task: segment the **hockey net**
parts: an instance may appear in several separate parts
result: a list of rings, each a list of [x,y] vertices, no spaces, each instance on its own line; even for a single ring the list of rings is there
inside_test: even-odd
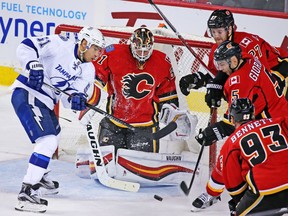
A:
[[[179,97],[180,109],[185,109],[190,110],[191,113],[197,115],[199,121],[196,129],[196,133],[202,128],[207,127],[210,115],[210,111],[205,103],[204,98],[206,90],[205,88],[201,88],[198,90],[192,90],[189,96],[185,97],[181,92],[178,85],[180,78],[184,75],[199,71],[206,73],[207,72],[205,68],[191,53],[181,42],[173,32],[165,28],[159,28],[151,29],[155,37],[155,48],[167,54],[171,61],[176,78],[176,84]],[[88,145],[85,133],[85,129],[76,119],[75,114],[68,110],[64,109],[60,107],[59,119],[62,129],[62,133],[58,150],[58,157],[60,157],[74,156],[78,148]],[[181,34],[188,44],[197,54],[200,59],[206,64],[208,63],[208,57],[213,43],[212,39],[205,37],[185,34]],[[133,27],[98,27],[105,37],[106,45],[121,43],[127,43],[128,40],[135,28]],[[160,152],[177,153],[184,149],[196,152],[199,151],[199,145],[194,139],[183,142],[180,144],[175,144],[164,139],[160,141]],[[77,32],[79,32],[82,26],[60,25],[56,28],[55,33],[71,39],[77,39]],[[212,167],[215,162],[217,153],[219,150],[219,144],[215,145],[212,145],[210,151],[206,147],[203,162]],[[218,108],[217,117],[219,121],[222,116],[225,111],[225,107],[220,110]],[[104,117],[99,114],[94,116],[93,121],[98,122]],[[105,108],[105,104],[103,104],[103,109]]]

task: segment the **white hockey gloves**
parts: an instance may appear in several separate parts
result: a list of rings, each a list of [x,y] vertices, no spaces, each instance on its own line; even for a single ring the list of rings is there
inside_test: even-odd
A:
[[[88,96],[88,98],[87,103],[88,103],[98,108],[103,109],[105,108],[106,104],[107,94],[108,96],[107,92],[100,88],[95,84],[92,87],[91,90],[87,92]],[[85,108],[87,109],[81,111],[79,114],[78,121],[79,119],[80,123],[86,126],[90,121],[95,114],[97,112],[89,108]]]
[[[162,107],[161,111],[159,114],[159,122],[165,124],[166,126],[169,122],[174,121],[176,122],[177,126],[176,130],[173,131],[169,136],[170,136],[170,140],[186,140],[190,138],[195,134],[196,124],[197,126],[198,120],[198,119],[196,115],[192,115],[188,110],[180,110],[173,104],[164,104]]]

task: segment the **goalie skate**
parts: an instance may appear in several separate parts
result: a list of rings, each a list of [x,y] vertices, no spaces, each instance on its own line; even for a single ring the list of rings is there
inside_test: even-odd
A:
[[[59,190],[59,183],[57,181],[53,181],[48,177],[48,173],[50,172],[46,172],[43,176],[39,183],[38,183],[40,186],[39,191],[40,191],[42,195],[49,195],[58,194]]]
[[[22,186],[21,190],[18,196],[18,202],[16,206],[15,205],[15,210],[21,211],[34,212],[38,213],[42,213],[46,212],[47,208],[48,202],[47,200],[43,199],[39,196],[39,192],[40,184],[36,184],[32,186],[33,185],[23,183]]]
[[[192,212],[196,212],[211,206],[217,202],[218,200],[222,200],[220,198],[220,196],[214,197],[216,196],[210,196],[210,195],[206,193],[202,193],[201,195],[194,200],[192,204],[192,208],[191,210]]]

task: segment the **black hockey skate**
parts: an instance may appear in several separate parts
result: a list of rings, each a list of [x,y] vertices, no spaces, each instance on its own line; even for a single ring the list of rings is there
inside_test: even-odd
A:
[[[58,194],[59,190],[59,183],[57,181],[53,181],[48,177],[48,173],[50,172],[46,172],[43,176],[39,183],[40,185],[39,191],[40,190],[42,195],[49,195]]]
[[[191,210],[192,212],[196,212],[211,206],[217,202],[218,200],[222,200],[220,198],[220,196],[210,196],[210,195],[206,193],[202,193],[201,195],[194,200],[192,204],[192,208]]]
[[[23,182],[21,190],[18,196],[18,203],[15,207],[15,210],[21,211],[34,212],[38,213],[42,213],[46,212],[48,204],[48,201],[40,197],[39,192],[40,184],[38,184],[32,185],[24,183]]]

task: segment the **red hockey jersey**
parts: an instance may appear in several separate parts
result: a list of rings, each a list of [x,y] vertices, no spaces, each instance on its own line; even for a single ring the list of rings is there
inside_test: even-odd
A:
[[[288,189],[288,174],[287,170],[288,160],[288,117],[279,117],[279,118],[255,120],[242,125],[231,134],[222,147],[218,158],[217,165],[218,174],[221,173],[226,188],[232,196],[238,195],[249,185],[253,192],[258,192],[262,195],[272,194],[283,190]]]
[[[288,103],[284,96],[282,95],[282,91],[277,92],[278,88],[277,82],[272,78],[272,76],[259,61],[258,59],[251,56],[247,54],[243,54],[244,64],[242,64],[238,70],[234,72],[230,75],[225,83],[224,88],[224,95],[227,100],[229,106],[234,98],[249,98],[253,103],[255,107],[255,115],[257,119],[262,118],[278,117],[282,115],[287,112],[288,108]]]
[[[239,44],[242,51],[242,52],[250,54],[259,59],[262,64],[269,70],[275,66],[279,64],[279,62],[286,58],[288,58],[288,53],[284,52],[284,50],[272,46],[263,39],[260,37],[256,35],[244,32],[234,32],[233,38],[233,42],[235,42]],[[217,72],[217,70],[214,64],[214,53],[218,46],[217,44],[214,44],[211,50],[209,57],[208,67],[215,76],[216,76]]]
[[[151,125],[157,121],[156,115],[158,114],[157,105],[158,103],[167,101],[177,99],[177,95],[175,83],[175,77],[169,58],[162,52],[155,50],[149,59],[145,62],[144,67],[139,69],[137,60],[132,56],[129,45],[123,44],[115,44],[107,47],[105,52],[102,57],[97,61],[93,63],[96,68],[96,79],[100,81],[104,86],[107,84],[108,97],[107,112],[122,120],[135,126],[146,126]]]

